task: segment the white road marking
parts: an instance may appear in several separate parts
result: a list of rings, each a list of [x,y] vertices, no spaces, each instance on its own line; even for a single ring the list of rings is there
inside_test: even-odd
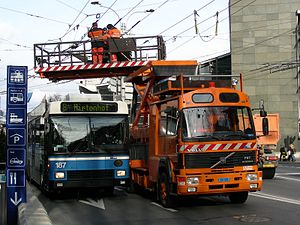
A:
[[[85,200],[79,200],[79,202],[92,206],[97,207],[95,208],[99,208],[105,210],[105,207],[103,199],[97,200],[95,200],[88,198]]]
[[[282,197],[274,195],[264,193],[260,192],[261,193],[249,193],[249,195],[256,197],[268,199],[275,201],[279,201],[281,202],[293,204],[298,205],[300,205],[300,201],[298,200]]]
[[[285,168],[298,168],[299,170],[300,167],[298,166],[293,166],[295,165],[290,166],[286,165],[280,165],[280,167]]]
[[[124,191],[124,189],[116,187],[114,187],[115,190],[120,191]]]
[[[166,208],[155,202],[152,202],[150,203],[158,207],[171,212],[177,212],[177,210],[170,208]]]
[[[281,176],[276,175],[275,178],[277,178],[287,180],[295,181],[300,182],[300,179],[293,178]]]
[[[286,176],[291,175],[300,175],[300,173],[277,173],[276,171],[276,175],[288,175]]]

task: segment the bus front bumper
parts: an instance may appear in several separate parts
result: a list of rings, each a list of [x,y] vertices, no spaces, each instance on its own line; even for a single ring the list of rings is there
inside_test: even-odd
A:
[[[49,181],[49,186],[53,189],[58,189],[77,188],[103,188],[115,186],[123,186],[127,187],[129,183],[129,180],[124,178],[125,179],[113,179],[89,180],[63,180],[59,181],[57,180],[53,181]]]

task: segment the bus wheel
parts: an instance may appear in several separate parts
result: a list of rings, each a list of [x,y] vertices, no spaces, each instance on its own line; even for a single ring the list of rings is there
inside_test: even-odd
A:
[[[248,192],[234,192],[236,193],[231,193],[229,196],[229,198],[231,202],[232,203],[237,204],[241,204],[245,202],[247,200],[248,196]]]
[[[114,186],[110,187],[105,187],[104,190],[104,194],[108,196],[112,196],[114,192]]]
[[[158,191],[158,197],[160,202],[164,207],[168,208],[172,206],[173,204],[172,197],[170,193],[170,184],[168,181],[168,177],[166,173],[165,172],[161,172],[163,173],[159,176]]]

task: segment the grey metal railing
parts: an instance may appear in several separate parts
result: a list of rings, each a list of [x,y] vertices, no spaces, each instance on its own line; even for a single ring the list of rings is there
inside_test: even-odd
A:
[[[34,44],[34,64],[35,68],[40,67],[65,66],[71,66],[83,64],[88,64],[92,63],[92,54],[91,43],[90,39],[85,41],[59,42]],[[166,52],[165,43],[162,36],[147,36],[143,37],[135,37],[115,39],[108,39],[107,43],[107,47],[104,47],[103,55],[109,54],[112,52],[119,55],[118,57],[119,61],[135,61],[158,60],[164,60],[166,57]]]

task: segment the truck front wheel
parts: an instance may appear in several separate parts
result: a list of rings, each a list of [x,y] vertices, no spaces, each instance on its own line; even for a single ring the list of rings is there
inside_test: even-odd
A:
[[[273,179],[275,175],[275,170],[277,169],[273,168],[265,168],[261,171],[263,171],[263,179]]]
[[[173,204],[172,197],[170,193],[170,183],[169,183],[167,174],[164,172],[163,171],[159,177],[158,190],[158,194],[159,200],[162,205],[167,208],[171,207]]]
[[[248,192],[233,192],[235,193],[231,193],[229,196],[229,200],[230,198],[231,203],[237,204],[241,204],[245,202],[247,200],[248,196]]]

